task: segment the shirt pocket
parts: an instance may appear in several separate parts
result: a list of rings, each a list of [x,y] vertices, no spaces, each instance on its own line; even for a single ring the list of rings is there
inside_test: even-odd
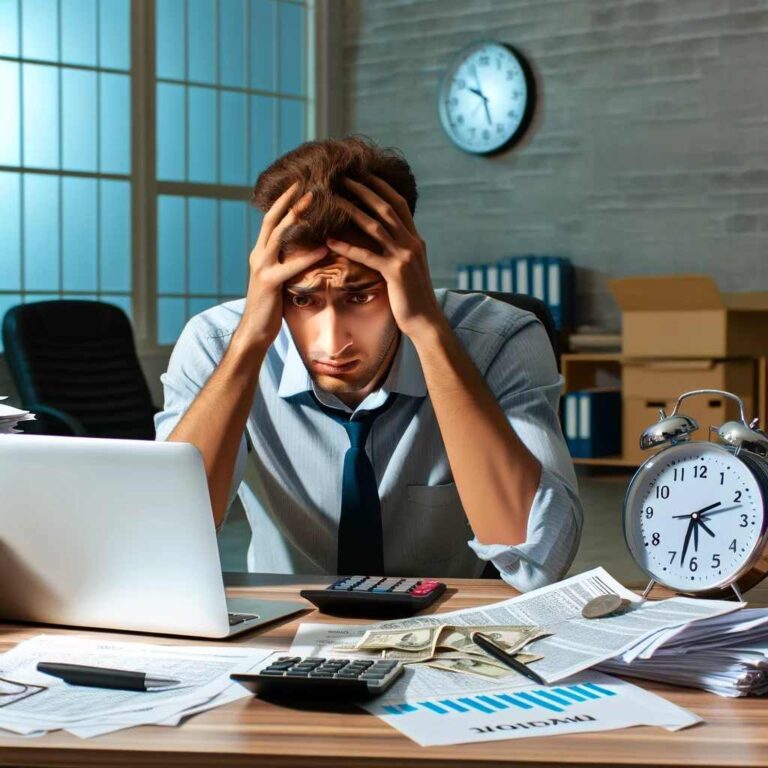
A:
[[[436,565],[446,564],[460,553],[464,553],[467,547],[467,541],[473,537],[455,483],[449,483],[435,486],[423,485],[408,485],[406,493],[407,523],[407,559],[410,564]]]

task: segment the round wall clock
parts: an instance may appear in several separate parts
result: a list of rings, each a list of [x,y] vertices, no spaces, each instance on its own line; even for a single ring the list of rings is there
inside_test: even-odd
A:
[[[509,148],[524,134],[533,116],[536,98],[534,77],[530,65],[519,51],[510,45],[493,41],[481,41],[464,48],[451,64],[440,85],[438,106],[441,123],[448,136],[459,148],[470,153],[487,155]]]

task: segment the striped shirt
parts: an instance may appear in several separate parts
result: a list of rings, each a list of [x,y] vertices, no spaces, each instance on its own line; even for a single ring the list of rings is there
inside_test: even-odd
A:
[[[251,452],[243,434],[235,466],[229,504],[239,494],[253,532],[247,556],[248,571],[286,573],[335,573],[343,461],[349,442],[343,426],[321,411],[308,393],[313,392],[322,403],[353,415],[379,407],[392,392],[399,394],[394,404],[375,420],[365,445],[378,483],[383,527],[385,573],[393,575],[478,577],[490,559],[506,581],[523,592],[560,579],[573,561],[581,535],[582,512],[573,465],[557,418],[561,380],[546,330],[533,314],[480,294],[459,295],[442,289],[435,293],[449,324],[486,381],[518,436],[542,464],[542,473],[529,516],[526,542],[515,546],[476,540],[462,507],[415,347],[404,333],[385,381],[354,409],[315,387],[285,323],[265,356],[246,426]],[[244,298],[217,306],[193,317],[185,326],[161,380],[164,386],[164,410],[154,417],[158,441],[166,439],[219,364],[244,312]]]

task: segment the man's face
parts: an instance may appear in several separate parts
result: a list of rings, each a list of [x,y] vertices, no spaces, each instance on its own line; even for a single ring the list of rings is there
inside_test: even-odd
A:
[[[386,284],[381,274],[330,251],[326,257],[288,282],[284,287],[284,316],[301,357],[311,376],[320,389],[333,393],[349,405],[356,405],[380,384],[394,356],[399,339],[399,332],[390,308]],[[284,256],[286,262],[310,250],[296,248]]]

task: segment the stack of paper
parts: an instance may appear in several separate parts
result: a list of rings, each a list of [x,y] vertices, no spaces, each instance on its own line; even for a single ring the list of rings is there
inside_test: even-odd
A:
[[[744,609],[736,613],[701,620],[675,628],[658,631],[619,656],[600,665],[599,669],[612,673],[655,680],[670,684],[701,688],[722,696],[733,697],[752,695],[764,695],[768,693],[768,609]]]
[[[176,725],[187,716],[251,695],[244,687],[230,681],[229,673],[250,671],[275,651],[238,646],[216,647],[186,647],[125,642],[106,642],[90,638],[42,635],[20,644],[0,657],[1,692],[14,695],[13,702],[4,696],[0,714],[0,728],[28,736],[44,734],[50,730],[63,729],[83,739],[138,725]],[[36,670],[39,661],[79,664],[144,672],[154,676],[175,678],[182,682],[178,687],[148,692],[141,692],[74,686]]]
[[[23,421],[35,420],[35,416],[28,411],[15,408],[4,404],[0,404],[0,434],[8,434],[21,433],[21,430],[16,429],[17,424]],[[0,400],[5,400],[8,396],[0,396]]]

